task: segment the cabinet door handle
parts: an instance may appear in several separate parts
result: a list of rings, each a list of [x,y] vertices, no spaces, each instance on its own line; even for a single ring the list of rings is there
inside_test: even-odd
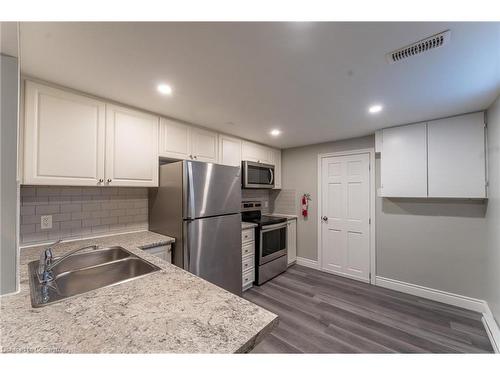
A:
[[[102,178],[98,180],[98,183],[103,183],[104,182],[104,178],[103,180]]]
[[[109,179],[108,177],[107,182],[108,183],[112,182],[112,179]]]

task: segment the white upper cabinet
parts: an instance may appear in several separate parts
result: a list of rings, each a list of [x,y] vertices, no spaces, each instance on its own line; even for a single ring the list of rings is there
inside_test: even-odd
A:
[[[105,184],[112,186],[158,186],[158,170],[159,166],[158,151],[158,117],[145,113],[127,108],[114,105],[107,105],[106,118],[106,167],[105,171],[106,177]]]
[[[427,134],[426,123],[417,124],[384,129],[382,134],[383,138],[383,151],[381,157],[381,195],[388,197],[427,197]]]
[[[104,178],[105,116],[105,106],[103,102],[86,97],[32,82],[26,81],[25,92],[24,162],[23,177],[23,184],[68,185],[97,186]]]
[[[270,148],[257,144],[251,142],[243,141],[242,146],[242,160],[257,162],[267,164],[273,164],[273,159],[272,151]]]
[[[219,163],[224,165],[241,167],[242,155],[242,143],[241,139],[236,138],[220,134],[219,137]]]
[[[486,198],[485,153],[484,114],[481,112],[428,122],[428,167],[429,197],[462,198]],[[385,151],[385,137],[384,139],[384,153]]]
[[[277,149],[273,149],[272,152],[273,159],[271,165],[272,163],[275,167],[275,174],[274,172],[275,184],[274,189],[281,189],[282,187],[282,181],[281,156],[281,150]]]
[[[191,127],[190,131],[191,149],[191,153],[192,159],[199,161],[217,163],[218,159],[218,138],[216,132],[208,131],[203,129]]]
[[[161,117],[160,122],[159,156],[172,159],[193,160],[216,163],[218,159],[218,138],[217,133],[199,128],[192,127],[188,125]]]
[[[190,126],[168,119],[162,118],[160,120],[159,156],[163,157],[177,159],[188,159],[191,153],[190,136]]]

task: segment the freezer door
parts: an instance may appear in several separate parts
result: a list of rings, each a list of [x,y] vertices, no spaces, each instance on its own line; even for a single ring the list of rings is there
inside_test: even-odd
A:
[[[184,161],[184,178],[185,182],[184,187],[184,218],[188,219],[236,213],[240,212],[241,198],[241,168],[237,167],[233,167],[201,162]]]
[[[184,246],[187,257],[188,271],[237,295],[241,295],[242,291],[242,264],[241,241],[241,214],[233,214],[222,216],[198,219],[185,221],[186,239]]]

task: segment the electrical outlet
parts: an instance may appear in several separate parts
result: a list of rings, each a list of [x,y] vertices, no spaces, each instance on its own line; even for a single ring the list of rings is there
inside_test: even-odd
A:
[[[41,229],[51,229],[52,227],[52,215],[45,215],[41,216]]]

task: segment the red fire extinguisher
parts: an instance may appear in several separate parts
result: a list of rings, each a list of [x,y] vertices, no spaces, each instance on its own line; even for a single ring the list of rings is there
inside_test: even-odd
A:
[[[311,200],[310,195],[311,194],[303,194],[302,199],[301,197],[302,212],[302,216],[305,218],[309,217],[308,216],[308,202]]]

